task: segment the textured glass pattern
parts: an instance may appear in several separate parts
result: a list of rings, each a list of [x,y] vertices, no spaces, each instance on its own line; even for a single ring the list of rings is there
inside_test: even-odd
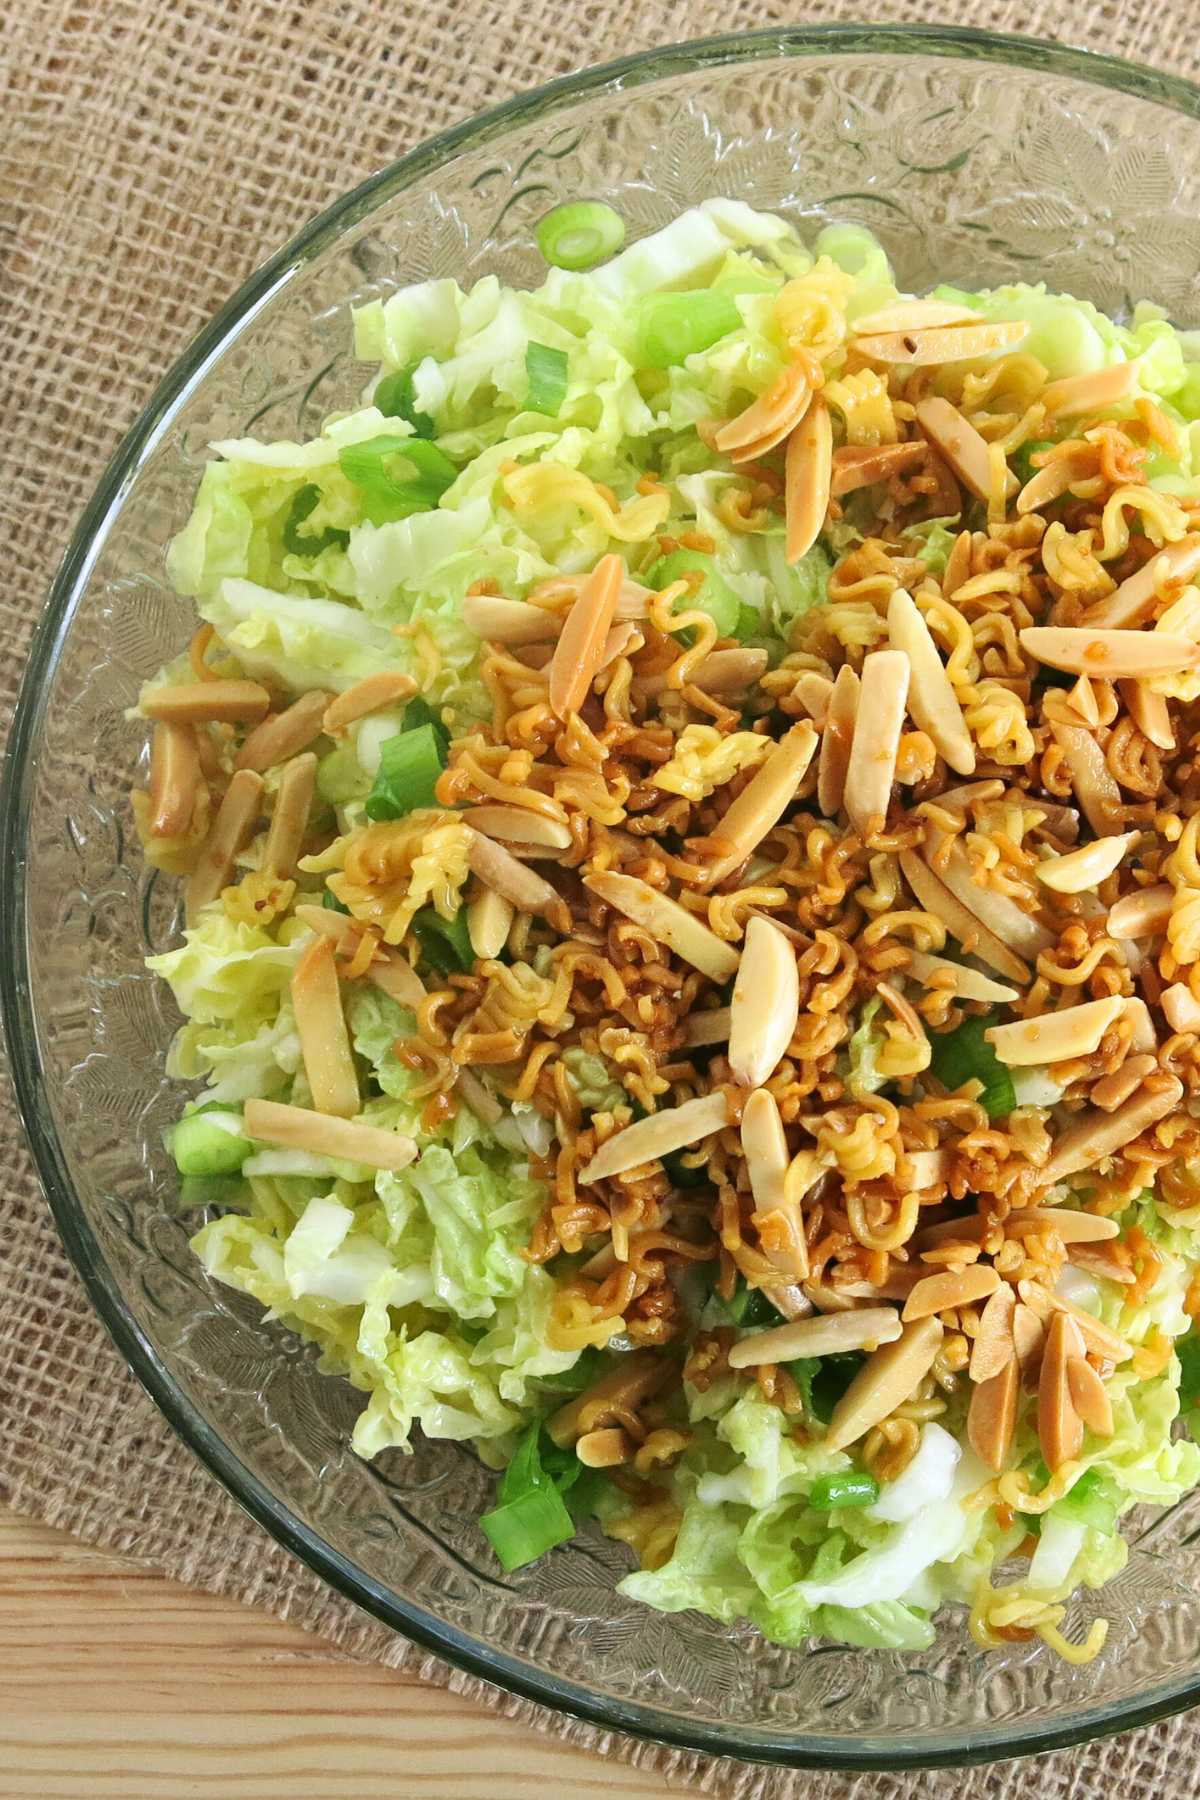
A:
[[[142,957],[171,943],[180,926],[176,885],[143,867],[127,802],[146,762],[144,729],[124,717],[143,680],[188,640],[193,614],[164,583],[163,549],[186,514],[212,437],[306,435],[362,386],[349,352],[349,305],[426,275],[538,280],[532,225],[553,203],[588,193],[613,199],[638,237],[709,194],[729,194],[809,224],[859,220],[882,237],[904,286],[1041,277],[1117,313],[1142,294],[1166,305],[1179,324],[1200,325],[1200,135],[1187,90],[1060,52],[1028,53],[934,39],[850,33],[764,38],[654,57],[520,104],[409,159],[346,202],[252,282],[152,407],[99,496],[61,578],[31,672],[9,772],[6,866],[13,1040],[25,1114],[68,1243],[126,1351],[175,1422],[257,1515],[356,1600],[481,1674],[630,1729],[750,1756],[890,1765],[1000,1754],[1106,1728],[1179,1703],[1198,1682],[1200,1564],[1190,1550],[1200,1511],[1192,1502],[1148,1526],[1121,1580],[1076,1608],[1079,1628],[1100,1605],[1114,1624],[1102,1658],[1078,1671],[1022,1644],[984,1658],[952,1615],[929,1653],[904,1657],[826,1646],[791,1653],[695,1616],[659,1617],[614,1594],[629,1553],[598,1536],[567,1546],[510,1579],[501,1577],[475,1524],[490,1479],[463,1450],[434,1444],[366,1466],[347,1449],[358,1396],[317,1373],[307,1348],[205,1277],[186,1248],[190,1223],[171,1216],[174,1175],[160,1140],[179,1103],[162,1065],[176,1021],[169,992],[142,970]]]

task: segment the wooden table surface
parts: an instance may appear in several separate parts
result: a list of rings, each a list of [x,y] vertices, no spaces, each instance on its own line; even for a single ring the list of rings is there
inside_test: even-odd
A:
[[[189,1590],[36,1524],[0,1512],[0,1800],[360,1800],[527,1800],[534,1782],[556,1799],[666,1800],[680,1791],[630,1768],[536,1734],[411,1677],[339,1658],[309,1634],[238,1604]]]

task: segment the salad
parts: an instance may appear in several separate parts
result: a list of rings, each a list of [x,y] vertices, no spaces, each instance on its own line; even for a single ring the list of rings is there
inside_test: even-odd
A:
[[[1036,285],[902,295],[879,243],[858,227],[830,226],[808,246],[786,220],[714,198],[628,248],[616,213],[593,202],[556,209],[537,232],[549,270],[535,291],[431,279],[355,309],[365,399],[305,442],[217,441],[168,571],[200,616],[190,648],[140,695],[153,734],[149,784],[132,802],[149,861],[187,880],[181,943],[150,961],[184,1012],[169,1068],[190,1090],[169,1140],[204,1267],[320,1348],[322,1367],[365,1395],[352,1445],[366,1459],[430,1436],[466,1442],[499,1476],[480,1528],[505,1571],[523,1567],[595,1520],[637,1558],[620,1589],[650,1607],[749,1621],[772,1640],[923,1649],[940,1605],[960,1602],[982,1646],[1036,1636],[1077,1663],[1101,1650],[1103,1618],[1078,1642],[1064,1629],[1069,1598],[1122,1569],[1121,1516],[1138,1503],[1172,1504],[1200,1479],[1200,1451],[1182,1428],[1200,1390],[1200,535],[1200,345],[1145,303],[1123,324]]]

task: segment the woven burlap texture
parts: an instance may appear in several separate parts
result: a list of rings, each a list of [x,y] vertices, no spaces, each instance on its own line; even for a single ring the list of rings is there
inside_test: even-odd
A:
[[[361,0],[0,0],[0,703],[8,713],[22,672],[28,635],[69,532],[108,457],[165,368],[252,267],[341,191],[448,123],[587,62],[711,32],[814,20],[948,21],[940,0],[832,0],[794,10],[773,0],[674,0],[429,0],[403,7]],[[743,1800],[886,1800],[904,1795],[926,1800],[1009,1800],[1021,1790],[1073,1800],[1102,1794],[1190,1796],[1200,1723],[1184,1719],[1029,1764],[930,1776],[791,1776],[637,1744],[552,1716],[426,1658],[339,1599],[249,1522],[173,1436],[106,1339],[61,1248],[10,1111],[0,1120],[0,1165],[7,1171],[0,1207],[0,1501],[195,1585],[263,1606],[364,1660],[410,1665],[488,1707],[661,1772],[679,1790]],[[1040,34],[1200,76],[1200,0],[1165,8],[1159,0],[959,0],[954,23]]]

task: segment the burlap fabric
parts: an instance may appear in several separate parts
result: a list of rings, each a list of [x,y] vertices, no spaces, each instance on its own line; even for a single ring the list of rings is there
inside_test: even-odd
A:
[[[167,365],[252,267],[340,192],[431,133],[509,95],[593,60],[718,30],[863,16],[947,23],[945,0],[833,0],[793,8],[768,0],[423,0],[399,7],[380,0],[0,0],[0,702],[8,713],[23,667],[27,637],[72,524],[112,450]],[[172,1435],[105,1338],[60,1247],[12,1115],[0,1121],[0,1501],[199,1586],[261,1605],[316,1632],[351,1655],[397,1666],[420,1654],[337,1598],[248,1521]],[[868,1796],[1006,1800],[1030,1789],[1067,1800],[1102,1794],[1191,1796],[1200,1738],[1196,1717],[1029,1763],[967,1774],[792,1777],[620,1740],[546,1714],[425,1658],[423,1673],[498,1710],[665,1773],[683,1790],[746,1800],[868,1800]],[[953,22],[1052,36],[1200,77],[1200,0],[960,0]]]

